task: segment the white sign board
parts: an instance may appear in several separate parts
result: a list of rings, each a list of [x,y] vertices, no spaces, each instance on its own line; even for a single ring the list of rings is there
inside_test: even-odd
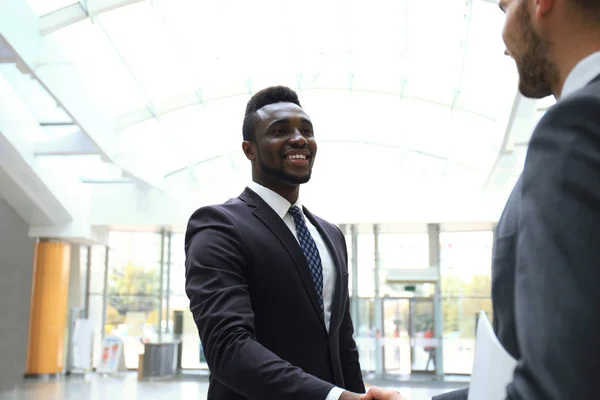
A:
[[[72,366],[74,370],[88,371],[92,369],[92,355],[94,327],[90,320],[86,319],[77,319],[75,321],[72,338]]]
[[[118,336],[106,336],[102,345],[99,364],[95,371],[102,373],[114,373],[126,370],[124,359],[124,350],[123,341]]]

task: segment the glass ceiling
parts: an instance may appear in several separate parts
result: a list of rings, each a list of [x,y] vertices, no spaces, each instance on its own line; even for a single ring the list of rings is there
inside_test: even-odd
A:
[[[504,17],[495,3],[483,0],[306,0],[300,3],[289,0],[234,1],[152,0],[122,6],[57,30],[44,36],[45,50],[36,68],[69,77],[69,85],[115,119],[119,132],[119,162],[145,164],[158,176],[171,177],[186,171],[204,184],[208,172],[224,161],[235,175],[248,165],[239,162],[242,118],[249,95],[271,84],[285,84],[297,90],[304,107],[313,120],[320,146],[320,168],[368,168],[371,172],[389,169],[428,171],[424,175],[475,186],[482,185],[499,152],[516,89],[516,72],[512,60],[505,56],[501,33]],[[67,0],[27,0],[40,16],[74,3]],[[103,160],[85,161],[86,180],[93,174],[93,165],[97,165],[98,176],[115,175],[114,169],[102,166]],[[354,160],[349,167],[348,154]]]
[[[68,6],[79,2],[76,0],[26,0],[26,1],[37,15],[40,16],[44,15]]]

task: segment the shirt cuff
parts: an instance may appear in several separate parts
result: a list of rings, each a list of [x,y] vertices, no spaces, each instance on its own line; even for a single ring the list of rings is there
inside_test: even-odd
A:
[[[339,399],[344,391],[345,390],[338,387],[333,387],[325,399],[326,400],[339,400]]]

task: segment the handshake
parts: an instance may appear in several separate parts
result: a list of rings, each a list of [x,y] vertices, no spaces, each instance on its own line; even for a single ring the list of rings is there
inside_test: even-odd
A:
[[[366,394],[360,395],[352,394],[352,397],[348,396],[348,397],[344,396],[345,394],[350,392],[345,392],[339,400],[353,399],[352,400],[358,399],[356,400],[407,400],[396,391],[383,389],[376,387],[370,387]]]

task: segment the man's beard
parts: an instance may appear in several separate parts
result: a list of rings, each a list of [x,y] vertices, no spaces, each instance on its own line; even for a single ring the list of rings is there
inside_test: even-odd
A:
[[[310,172],[304,176],[297,176],[290,174],[286,173],[281,167],[281,169],[270,167],[264,162],[259,152],[258,151],[257,156],[260,167],[263,172],[273,177],[292,185],[297,185],[306,183],[310,180],[311,172]]]
[[[521,26],[523,39],[527,49],[522,53],[516,55],[515,59],[517,66],[519,77],[519,91],[526,97],[534,99],[540,99],[549,96],[553,94],[552,85],[556,83],[557,79],[557,67],[548,59],[548,55],[550,48],[550,43],[541,39],[534,30],[531,24],[530,14],[527,8],[527,2],[522,1],[518,13],[518,20]]]

